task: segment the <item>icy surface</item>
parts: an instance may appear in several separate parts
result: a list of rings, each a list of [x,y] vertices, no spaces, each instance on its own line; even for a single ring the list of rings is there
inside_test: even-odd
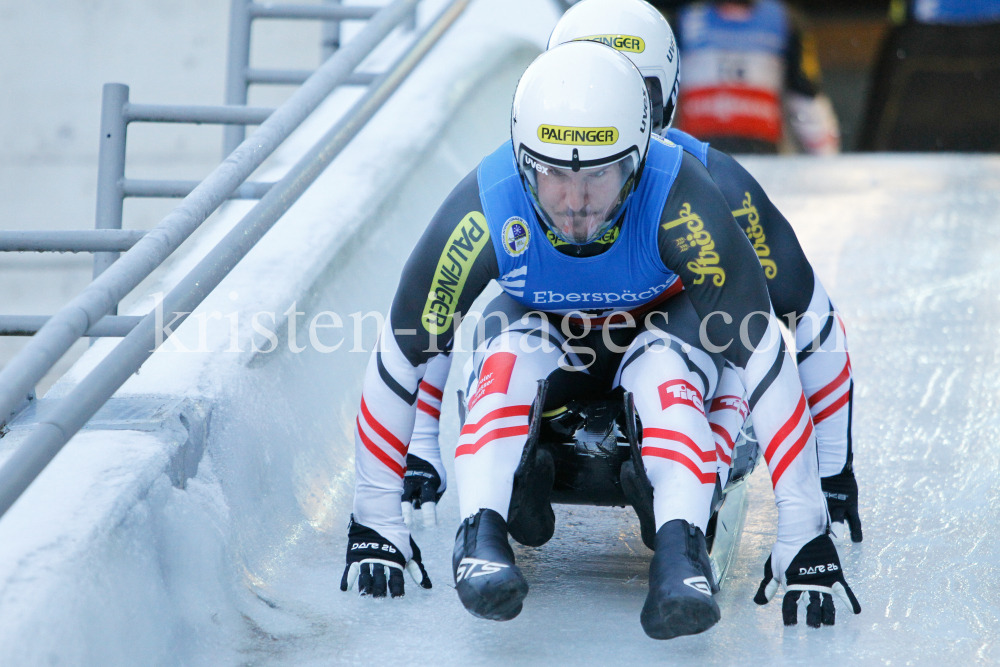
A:
[[[766,469],[754,473],[742,544],[720,597],[723,621],[703,635],[662,642],[647,639],[638,623],[650,561],[631,510],[558,507],[556,537],[541,549],[516,548],[532,587],[522,615],[507,624],[481,621],[466,614],[451,586],[450,553],[459,517],[454,487],[441,499],[438,526],[414,530],[435,588],[425,592],[409,582],[404,599],[375,601],[339,592],[353,482],[353,426],[365,364],[375,331],[370,318],[356,341],[350,313],[387,311],[402,263],[433,211],[454,184],[503,138],[517,61],[477,89],[424,155],[402,185],[364,215],[364,230],[317,268],[307,231],[327,245],[340,228],[323,227],[324,203],[316,193],[276,228],[272,246],[250,256],[206,306],[228,312],[232,287],[244,294],[240,313],[298,303],[301,353],[291,353],[283,323],[275,353],[224,356],[227,321],[209,332],[206,355],[160,349],[129,386],[133,394],[171,393],[211,399],[211,432],[205,457],[185,489],[171,486],[157,470],[168,459],[160,439],[130,431],[80,434],[0,525],[0,630],[0,656],[31,655],[34,659],[9,664],[48,664],[38,642],[65,664],[329,665],[362,663],[432,665],[672,664],[677,665],[884,665],[998,664],[1000,597],[993,583],[1000,565],[998,494],[1000,274],[1000,158],[977,156],[881,156],[745,160],[793,225],[847,324],[856,380],[854,442],[866,539],[861,545],[842,544],[842,563],[864,609],[859,617],[840,612],[835,628],[782,627],[779,598],[761,608],[751,602],[775,533],[773,501]],[[324,309],[341,314],[344,329],[321,332],[326,345],[347,340],[339,351],[323,355],[311,346],[304,322]],[[442,438],[449,467],[458,427],[453,382],[444,399]],[[483,2],[499,28],[517,18]],[[12,635],[24,610],[33,612],[36,625]],[[104,478],[103,486],[66,483],[75,477]],[[292,251],[310,273],[293,277]],[[75,542],[96,545],[87,553],[72,550]],[[459,30],[457,38],[476,41],[477,35]],[[134,637],[132,653],[120,637]]]
[[[274,617],[295,622],[272,629],[263,618],[259,637],[246,649],[252,662],[273,665],[356,663],[375,657],[416,664],[456,665],[664,663],[682,665],[727,665],[762,659],[768,664],[861,665],[997,664],[1000,596],[992,583],[1000,565],[1000,542],[992,530],[998,519],[998,354],[995,343],[1000,325],[1000,159],[979,157],[880,156],[746,160],[796,228],[847,322],[857,383],[854,440],[866,541],[841,544],[842,563],[864,609],[854,618],[841,609],[835,628],[782,627],[779,598],[761,609],[752,602],[774,534],[773,497],[765,468],[751,479],[751,505],[740,551],[721,595],[722,621],[705,635],[658,643],[645,637],[637,621],[646,590],[649,553],[640,543],[637,523],[629,510],[558,507],[555,539],[539,549],[516,549],[532,588],[521,616],[508,623],[483,622],[465,613],[451,585],[450,552],[459,517],[453,489],[441,499],[438,527],[414,530],[436,588],[428,592],[410,585],[403,600],[377,601],[339,593],[348,497],[329,509],[337,516],[332,531],[307,535],[275,567],[266,589]],[[393,278],[365,270],[369,251],[385,257],[395,215],[388,215],[386,226],[330,286],[332,298],[358,284],[393,285]],[[442,419],[444,448],[452,450],[457,437],[454,393],[448,390]],[[341,398],[329,396],[350,430],[358,379]]]

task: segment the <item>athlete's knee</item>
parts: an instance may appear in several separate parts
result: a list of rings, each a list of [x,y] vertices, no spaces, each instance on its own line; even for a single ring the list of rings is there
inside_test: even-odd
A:
[[[659,470],[653,477],[663,480],[673,477],[684,478],[687,470],[699,484],[714,484],[716,469],[716,445],[706,416],[704,391],[717,385],[714,364],[704,369],[687,357],[677,341],[670,337],[645,336],[634,345],[634,357],[625,356],[622,366],[622,386],[633,393],[637,412],[642,425],[642,456],[646,470]]]
[[[647,338],[626,354],[619,371],[621,386],[633,393],[640,418],[658,420],[660,414],[675,406],[689,408],[704,421],[705,415],[705,403],[718,383],[717,370],[712,362],[701,364],[690,354],[682,349],[680,344],[675,338]],[[683,413],[684,409],[671,411]]]

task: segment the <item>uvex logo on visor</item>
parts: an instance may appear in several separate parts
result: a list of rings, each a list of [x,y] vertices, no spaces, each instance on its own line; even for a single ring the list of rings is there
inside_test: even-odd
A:
[[[615,127],[605,127],[595,128],[540,125],[537,132],[538,138],[545,143],[572,145],[611,145],[617,142],[619,133]]]
[[[643,39],[637,36],[608,34],[606,35],[593,35],[575,39],[572,41],[591,41],[598,42],[611,47],[619,51],[634,53],[640,53],[644,52],[645,46]]]

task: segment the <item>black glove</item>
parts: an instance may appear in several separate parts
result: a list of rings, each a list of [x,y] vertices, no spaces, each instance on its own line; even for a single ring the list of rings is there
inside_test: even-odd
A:
[[[846,536],[848,526],[852,542],[861,542],[863,538],[858,506],[858,486],[852,468],[850,466],[839,474],[821,479],[822,490],[826,498],[832,524],[831,529],[835,537],[839,539]]]
[[[784,574],[785,593],[782,608],[784,625],[797,625],[797,606],[803,591],[809,592],[806,617],[807,625],[814,628],[835,623],[835,609],[832,595],[835,595],[857,615],[861,610],[860,604],[845,579],[836,549],[829,535],[821,535],[804,545],[792,560]],[[764,576],[754,600],[759,605],[765,604],[772,599],[780,583],[772,574],[772,556],[765,561]]]
[[[420,551],[411,536],[410,543],[413,554],[411,560],[407,563],[402,553],[389,541],[384,538],[377,532],[355,521],[352,514],[349,525],[346,565],[340,587],[342,591],[350,590],[357,579],[359,594],[385,598],[387,589],[392,598],[404,596],[404,580],[402,572],[405,568],[417,584],[426,589],[431,589],[431,582],[422,564]]]
[[[410,524],[412,517],[412,510],[420,510],[423,525],[431,526],[436,524],[436,504],[444,493],[437,493],[441,483],[441,478],[432,464],[412,454],[407,454],[406,462],[407,466],[403,482],[404,486],[401,497],[402,511],[405,523]]]

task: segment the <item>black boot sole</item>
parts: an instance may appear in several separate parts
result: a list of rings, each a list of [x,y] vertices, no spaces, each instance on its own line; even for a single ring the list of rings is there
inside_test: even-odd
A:
[[[640,617],[641,625],[648,636],[654,639],[667,640],[682,636],[698,634],[712,628],[721,618],[721,614],[717,606],[709,598],[701,599],[689,597],[671,597],[661,600],[658,604],[651,600],[651,596],[647,598]]]
[[[523,602],[529,591],[528,583],[522,577],[497,583],[489,588],[490,594],[488,599],[477,590],[469,586],[457,586],[460,599],[467,610],[476,617],[488,620],[501,621],[511,620],[520,614],[523,606]]]

